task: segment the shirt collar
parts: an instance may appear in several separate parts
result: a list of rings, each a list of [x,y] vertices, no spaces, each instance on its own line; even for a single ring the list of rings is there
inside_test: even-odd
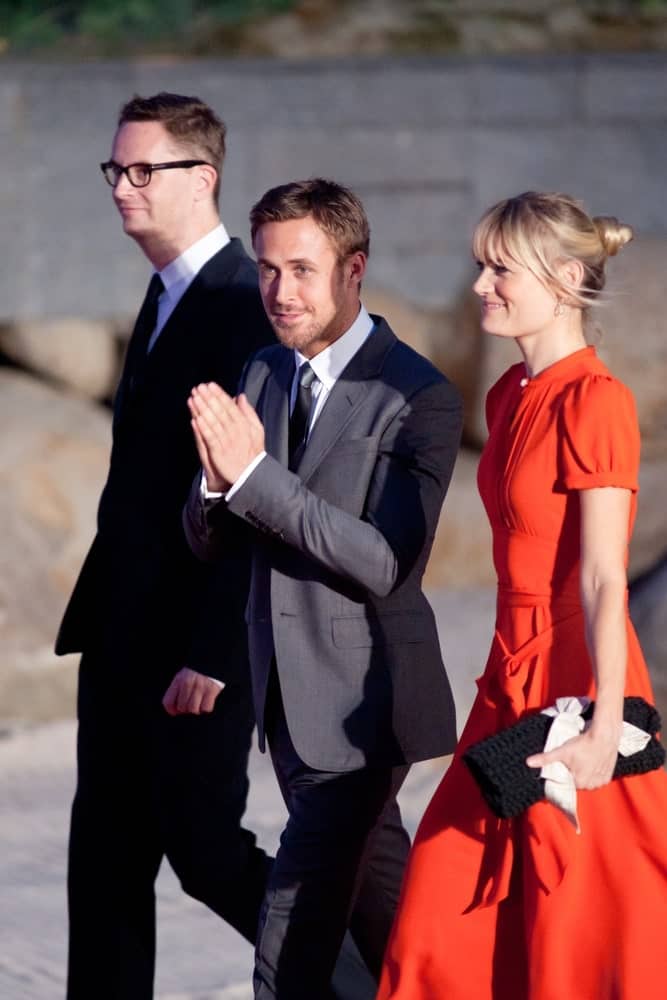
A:
[[[331,389],[355,354],[356,354],[373,330],[374,322],[362,304],[354,322],[346,332],[330,345],[311,359],[307,359],[298,350],[294,352],[297,371],[305,361],[309,361],[317,379],[321,382],[327,391]]]
[[[172,290],[176,291],[183,284],[188,285],[207,262],[218,252],[230,242],[230,238],[222,222],[212,230],[189,247],[159,273],[168,295]]]

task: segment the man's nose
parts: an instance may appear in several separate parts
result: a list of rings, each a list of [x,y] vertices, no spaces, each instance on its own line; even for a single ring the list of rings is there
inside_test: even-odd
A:
[[[132,186],[127,175],[124,171],[119,176],[117,181],[112,190],[115,197],[120,196],[132,190]]]
[[[273,291],[276,304],[284,304],[290,301],[294,296],[294,288],[295,282],[293,277],[287,272],[283,271],[275,277]]]

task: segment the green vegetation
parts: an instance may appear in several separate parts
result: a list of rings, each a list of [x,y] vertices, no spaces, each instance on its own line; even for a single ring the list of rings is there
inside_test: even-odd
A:
[[[194,52],[201,50],[232,47],[237,31],[258,18],[287,11],[294,6],[294,0],[0,0],[0,49],[17,54],[52,51],[62,54],[100,55],[125,54],[136,50]]]
[[[338,54],[363,53],[368,43],[368,17],[363,15],[367,0],[0,0],[0,54],[73,58],[167,54],[187,56],[246,55],[292,55],[293,42],[301,55],[321,52],[321,39],[343,26],[344,42],[338,34]],[[529,2],[504,6],[490,0],[476,0],[467,5],[447,0],[406,0],[402,6],[403,21],[397,25],[395,4],[387,4],[386,18],[381,4],[374,6],[373,52],[413,53],[466,51],[466,24],[482,18],[496,23],[500,35],[505,25],[528,23],[544,31],[544,50],[591,49],[636,50],[667,47],[664,24],[667,13],[667,0],[570,0],[584,16],[577,38],[569,41],[552,37],[548,11]],[[270,31],[257,31],[257,26],[281,14],[292,14],[289,30],[274,42]],[[501,46],[490,51],[507,51]]]

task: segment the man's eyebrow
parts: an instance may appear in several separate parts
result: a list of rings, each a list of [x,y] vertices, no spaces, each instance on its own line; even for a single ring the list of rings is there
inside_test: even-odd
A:
[[[310,258],[300,257],[294,257],[296,258],[291,258],[286,261],[286,265],[306,265],[312,267],[316,267],[316,262]],[[268,258],[260,255],[257,259],[258,264],[262,264],[273,267],[277,267],[277,265]]]

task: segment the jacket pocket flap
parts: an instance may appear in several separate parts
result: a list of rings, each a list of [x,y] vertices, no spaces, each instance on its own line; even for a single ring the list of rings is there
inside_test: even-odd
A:
[[[352,616],[332,618],[332,637],[335,646],[339,648],[355,648],[404,643],[418,643],[423,641],[426,624],[426,616],[421,612],[390,612],[369,617]]]

